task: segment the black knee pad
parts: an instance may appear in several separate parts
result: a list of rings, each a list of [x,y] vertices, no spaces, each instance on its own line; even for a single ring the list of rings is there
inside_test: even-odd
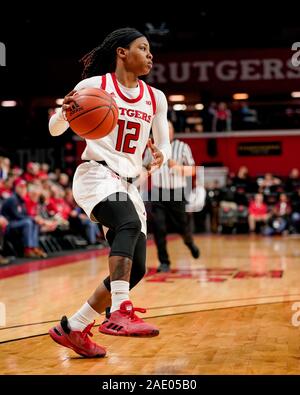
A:
[[[144,234],[140,233],[135,249],[133,259],[131,272],[130,279],[130,290],[144,277],[146,270],[146,238]],[[104,281],[106,287],[110,292],[110,279],[108,276]],[[113,233],[111,232],[109,237],[112,242]]]
[[[109,228],[115,234],[111,243],[111,249],[110,256],[124,256],[133,259],[134,252],[136,243],[141,231],[141,222],[133,203],[127,194],[119,192],[118,193],[111,195],[106,199],[95,206],[92,213],[99,223]]]

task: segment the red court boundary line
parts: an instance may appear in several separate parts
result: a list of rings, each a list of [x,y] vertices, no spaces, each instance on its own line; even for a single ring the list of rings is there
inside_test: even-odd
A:
[[[97,250],[82,252],[75,253],[70,255],[38,260],[28,262],[21,264],[14,264],[6,267],[0,268],[0,280],[3,279],[14,276],[33,272],[46,269],[64,265],[75,263],[82,260],[93,258],[105,255],[109,253],[109,248],[105,248],[101,250]],[[147,240],[147,246],[151,246],[154,245],[154,240]],[[176,236],[171,236],[167,239],[171,241],[179,237]]]

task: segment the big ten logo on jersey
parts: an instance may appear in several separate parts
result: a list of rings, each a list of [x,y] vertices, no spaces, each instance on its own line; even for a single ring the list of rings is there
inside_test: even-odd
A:
[[[299,327],[300,325],[300,302],[294,302],[292,306],[292,311],[296,311],[295,312],[292,316],[292,318],[291,322],[294,327]]]

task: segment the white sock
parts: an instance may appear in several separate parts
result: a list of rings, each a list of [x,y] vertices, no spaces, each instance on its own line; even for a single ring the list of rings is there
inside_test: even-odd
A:
[[[99,314],[86,302],[72,317],[68,319],[69,324],[71,328],[71,330],[78,331],[83,331],[90,323],[94,321],[94,320]]]
[[[118,281],[113,281],[110,283],[111,291],[111,296],[112,306],[111,304],[110,312],[114,311],[119,310],[120,306],[123,301],[129,300],[129,282],[128,282],[121,280],[116,280]]]

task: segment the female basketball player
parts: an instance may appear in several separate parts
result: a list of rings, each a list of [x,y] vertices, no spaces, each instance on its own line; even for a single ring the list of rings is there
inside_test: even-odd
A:
[[[160,91],[152,88],[137,77],[149,74],[152,66],[152,56],[148,41],[143,34],[132,28],[125,28],[114,31],[107,36],[101,45],[83,57],[83,80],[66,96],[61,110],[50,119],[49,126],[51,135],[56,136],[60,135],[70,126],[65,119],[64,113],[72,104],[74,92],[84,88],[101,88],[112,94],[119,108],[119,119],[116,128],[106,137],[96,140],[86,140],[86,148],[81,157],[85,162],[79,165],[74,175],[73,186],[74,198],[92,220],[98,222],[108,229],[106,237],[111,247],[109,259],[109,277],[105,278],[85,304],[69,320],[64,316],[59,324],[48,332],[57,343],[72,349],[79,354],[88,357],[105,356],[106,350],[92,341],[88,336],[97,316],[110,306],[110,312],[98,330],[102,333],[122,336],[156,336],[160,332],[157,328],[136,316],[134,311],[145,312],[144,309],[134,308],[129,298],[129,290],[141,280],[145,273],[146,245],[146,220],[144,204],[136,187],[130,182],[142,173],[142,154],[148,142],[153,154],[152,168],[158,168],[169,159],[171,152],[168,129],[167,114],[167,102],[164,94]],[[153,131],[155,145],[148,141],[151,126]]]

